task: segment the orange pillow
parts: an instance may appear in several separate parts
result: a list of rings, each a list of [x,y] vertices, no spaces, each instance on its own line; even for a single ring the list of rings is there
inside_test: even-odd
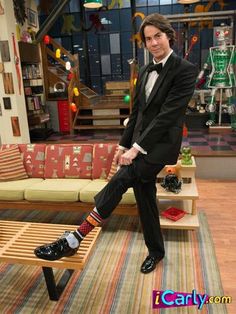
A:
[[[19,150],[18,145],[14,145],[9,148],[0,151],[0,182],[7,181],[19,180],[28,178],[28,176],[24,167],[23,162],[21,158],[21,154]]]
[[[110,181],[114,174],[117,172],[118,168],[117,164],[115,162],[114,158],[113,156],[113,158],[110,170],[106,180],[109,181]],[[116,152],[117,154],[118,149],[119,148],[117,148],[114,153],[114,155],[115,157]]]

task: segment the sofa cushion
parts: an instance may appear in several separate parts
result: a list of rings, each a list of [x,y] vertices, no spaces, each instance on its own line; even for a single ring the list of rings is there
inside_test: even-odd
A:
[[[44,178],[45,155],[45,152],[46,144],[18,144],[19,150],[20,150],[24,165],[26,171],[28,176],[30,177],[37,178]],[[15,144],[3,144],[1,147],[2,150],[13,146]]]
[[[19,150],[18,145],[14,145],[1,151],[0,152],[0,182],[5,181],[9,181],[20,180],[28,178],[28,176],[24,167],[23,161],[21,157],[21,154]]]
[[[4,182],[0,182],[0,200],[11,201],[16,201],[23,200],[24,198],[24,192],[26,188],[31,187],[35,184],[42,181],[44,179],[38,178],[29,178],[27,179],[14,181]]]
[[[45,157],[45,154],[46,144],[20,144],[18,145],[20,150],[23,155],[23,160],[25,168],[29,177],[36,178],[44,178]]]
[[[79,191],[86,186],[92,181],[88,179],[46,179],[38,184],[34,184],[32,187],[28,187],[25,191],[25,199],[29,201],[48,201],[65,202],[69,201],[73,202],[79,200]]]
[[[72,144],[51,144],[46,147],[45,173],[45,178],[71,178],[92,179],[92,156],[93,146],[88,144],[82,144],[78,145]]]
[[[95,179],[104,179],[108,176],[111,166],[115,151],[117,147],[117,143],[103,143],[99,144],[94,144],[93,155],[93,165],[92,178]]]
[[[80,201],[85,202],[94,203],[94,197],[97,193],[101,191],[101,190],[107,183],[107,181],[105,180],[97,179],[90,182],[90,183],[80,190],[79,197]],[[124,194],[120,203],[121,204],[136,204],[136,202],[132,188],[129,188],[125,194]]]

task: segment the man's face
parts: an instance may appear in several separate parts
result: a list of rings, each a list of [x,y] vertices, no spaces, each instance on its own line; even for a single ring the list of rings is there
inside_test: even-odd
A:
[[[169,38],[167,37],[166,33],[164,33],[157,28],[151,25],[147,25],[144,29],[145,42],[146,46],[146,47],[151,54],[152,54],[156,61],[159,61],[166,57],[169,54],[170,50]]]

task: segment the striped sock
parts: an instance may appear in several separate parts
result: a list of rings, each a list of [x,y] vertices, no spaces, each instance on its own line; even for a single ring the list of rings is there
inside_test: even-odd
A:
[[[74,236],[76,237],[79,242],[81,242],[87,234],[97,226],[103,221],[102,217],[100,216],[96,208],[94,208],[94,209],[87,217],[75,232],[73,232]]]

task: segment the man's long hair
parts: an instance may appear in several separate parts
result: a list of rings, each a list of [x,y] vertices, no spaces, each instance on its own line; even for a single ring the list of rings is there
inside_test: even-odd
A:
[[[139,29],[141,39],[145,46],[146,46],[145,40],[144,29],[146,26],[150,25],[155,27],[158,28],[161,32],[166,33],[166,34],[169,39],[170,46],[171,48],[174,44],[176,40],[176,36],[175,31],[172,27],[168,19],[161,15],[157,13],[153,13],[145,17],[140,27],[140,31]]]

